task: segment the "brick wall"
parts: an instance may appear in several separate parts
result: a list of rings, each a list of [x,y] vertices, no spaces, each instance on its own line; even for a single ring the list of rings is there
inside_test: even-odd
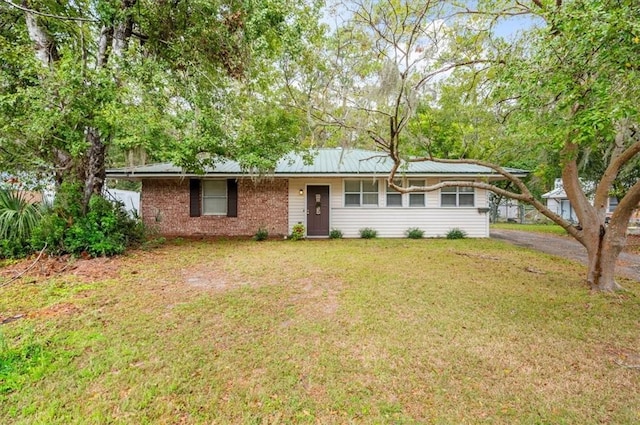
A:
[[[147,226],[157,229],[160,234],[170,236],[237,236],[254,235],[259,227],[265,227],[271,235],[285,235],[288,231],[288,179],[274,179],[255,182],[250,179],[238,179],[238,217],[212,216],[189,217],[189,179],[145,179],[142,184],[141,203],[142,218]]]

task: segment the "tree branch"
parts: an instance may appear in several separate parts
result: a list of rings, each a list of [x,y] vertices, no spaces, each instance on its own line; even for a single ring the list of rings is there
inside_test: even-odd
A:
[[[582,234],[572,223],[566,220],[548,208],[529,193],[518,193],[504,189],[492,184],[482,182],[460,181],[445,181],[432,185],[420,187],[414,187],[404,188],[393,183],[393,178],[398,167],[394,167],[388,178],[388,183],[390,187],[401,193],[426,192],[432,192],[447,187],[470,187],[487,190],[502,196],[521,201],[529,204],[533,206],[542,214],[563,228],[570,234],[580,242],[584,244]],[[514,176],[514,180],[510,180],[513,184],[520,179]]]
[[[416,90],[423,86],[426,82],[435,76],[451,70],[457,68],[465,66],[487,63],[500,64],[505,64],[505,61],[501,60],[496,60],[479,59],[475,60],[453,63],[441,68],[426,75],[421,79],[414,86]]]
[[[586,197],[579,178],[579,173],[576,158],[578,146],[574,143],[568,141],[562,151],[564,165],[562,171],[562,175],[563,187],[568,197],[572,203],[578,219],[583,227],[595,228],[599,227],[599,223],[593,221],[594,213],[594,208]],[[601,220],[604,221],[604,216]]]
[[[629,189],[623,199],[618,204],[612,215],[610,225],[618,225],[626,227],[633,212],[640,204],[640,181],[638,181]]]
[[[19,10],[36,15],[51,18],[62,20],[74,21],[87,22],[91,22],[95,23],[99,22],[97,19],[66,16],[56,15],[45,13],[16,4],[8,0],[0,0],[9,5]]]

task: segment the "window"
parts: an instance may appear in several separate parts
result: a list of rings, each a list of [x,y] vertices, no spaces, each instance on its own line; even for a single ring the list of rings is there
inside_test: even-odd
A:
[[[425,207],[425,193],[409,193],[409,207]],[[425,180],[409,180],[408,183],[409,186],[425,186]]]
[[[402,207],[402,194],[396,190],[392,188],[387,186],[386,193],[386,207]],[[398,186],[402,186],[402,181],[398,180],[394,180],[394,183]]]
[[[369,180],[347,180],[345,183],[345,206],[378,206],[378,182]]]
[[[618,200],[617,197],[609,197],[609,202],[608,211],[609,213],[613,213],[615,210],[618,204]]]
[[[203,214],[208,215],[227,215],[227,180],[203,180],[202,206]]]
[[[473,187],[446,187],[441,189],[441,207],[473,207],[475,203],[475,191]]]

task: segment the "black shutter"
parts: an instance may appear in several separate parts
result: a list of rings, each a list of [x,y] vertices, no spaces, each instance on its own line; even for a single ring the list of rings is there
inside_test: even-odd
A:
[[[201,181],[198,179],[190,179],[190,217],[199,217],[201,214],[201,206],[200,197]]]
[[[227,179],[227,217],[237,217],[237,209],[238,189],[237,180],[233,179]]]

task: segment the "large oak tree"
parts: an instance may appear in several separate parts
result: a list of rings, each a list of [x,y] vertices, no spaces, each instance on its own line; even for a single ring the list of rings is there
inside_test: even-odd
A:
[[[587,282],[593,290],[612,291],[619,289],[614,277],[616,260],[625,244],[627,226],[633,211],[640,201],[640,183],[633,178],[640,150],[639,108],[640,75],[637,60],[640,55],[640,5],[631,0],[532,0],[528,1],[492,0],[474,2],[473,11],[466,2],[398,0],[382,1],[360,0],[346,3],[339,8],[347,20],[338,26],[322,59],[327,63],[319,72],[291,74],[291,92],[299,107],[306,110],[317,128],[339,128],[349,140],[360,140],[364,137],[394,160],[395,165],[388,179],[389,185],[402,192],[437,190],[447,186],[473,186],[529,203],[585,246],[589,260]],[[464,158],[435,158],[432,153],[434,131],[428,131],[423,127],[434,120],[421,117],[422,123],[416,124],[416,114],[421,104],[432,107],[441,100],[437,87],[453,72],[465,81],[471,97],[492,100],[485,108],[501,119],[510,151],[518,148],[523,152],[544,155],[545,167],[558,170],[580,221],[579,225],[567,221],[540,202],[526,182],[510,173],[499,164],[501,150],[478,148],[466,150]],[[510,182],[509,189],[486,182],[443,182],[432,186],[403,188],[394,185],[394,176],[406,162],[424,160],[480,164],[493,169]],[[496,29],[505,19],[528,17],[522,31],[505,39],[497,36]],[[625,188],[608,225],[605,223],[608,199],[614,188]],[[469,154],[491,151],[491,156],[470,158]],[[596,186],[592,194],[587,191],[588,186]]]
[[[266,169],[284,153],[297,146],[300,134],[297,116],[282,108],[278,83],[278,58],[296,53],[307,36],[314,37],[317,8],[303,1],[291,0],[248,1],[222,0],[211,1],[83,0],[68,2],[37,0],[14,2],[3,0],[0,4],[0,160],[3,170],[15,173],[22,171],[53,175],[57,183],[76,182],[82,189],[85,208],[92,194],[101,193],[109,159],[168,160],[196,169],[221,156],[237,158],[246,168]]]

